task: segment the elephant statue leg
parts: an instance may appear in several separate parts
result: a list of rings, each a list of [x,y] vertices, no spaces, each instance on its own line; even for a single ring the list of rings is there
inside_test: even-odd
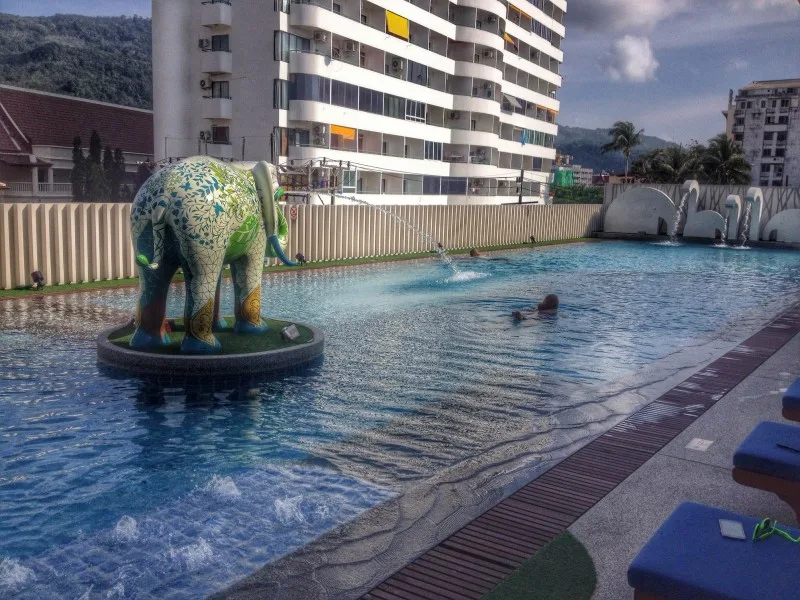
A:
[[[214,331],[218,331],[224,329],[227,325],[226,321],[221,316],[221,292],[222,274],[220,273],[217,283],[214,302]]]
[[[190,262],[184,265],[184,272],[186,280],[185,334],[181,347],[181,352],[185,354],[207,354],[221,350],[221,345],[212,332],[215,318],[215,300],[217,285],[222,267],[223,257],[221,252],[210,252],[202,257],[202,260],[191,260],[196,258],[189,252],[184,252],[184,258],[189,257]]]
[[[256,334],[267,332],[268,327],[261,317],[261,286],[263,271],[264,255],[266,248],[266,239],[265,235],[260,235],[254,242],[248,253],[231,263],[231,267],[235,296],[235,312],[236,320],[234,328],[235,333]]]
[[[140,266],[140,290],[135,319],[136,329],[130,343],[130,348],[145,349],[156,348],[169,344],[170,340],[167,330],[165,317],[168,288],[177,269],[178,264],[170,260],[163,260],[159,266],[155,269]]]

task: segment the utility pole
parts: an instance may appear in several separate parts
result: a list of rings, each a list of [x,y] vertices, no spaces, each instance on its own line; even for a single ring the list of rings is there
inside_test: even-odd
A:
[[[306,187],[307,191],[307,204],[311,206],[311,194],[312,188],[311,184],[312,178],[312,170],[313,161],[309,161],[307,168],[307,183]]]
[[[518,179],[518,185],[519,183],[518,191],[519,189],[518,198],[518,203],[522,205],[523,192],[524,172],[524,168],[520,170],[520,175]]]

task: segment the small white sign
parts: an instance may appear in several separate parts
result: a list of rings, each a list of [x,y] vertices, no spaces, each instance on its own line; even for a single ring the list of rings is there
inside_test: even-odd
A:
[[[686,448],[692,450],[704,452],[714,443],[712,440],[708,440],[697,438],[693,438],[686,446]]]

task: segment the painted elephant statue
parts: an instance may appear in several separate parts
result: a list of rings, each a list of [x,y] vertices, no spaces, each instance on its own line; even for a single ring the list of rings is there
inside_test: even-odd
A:
[[[185,336],[181,345],[181,353],[200,354],[216,352],[222,347],[212,331],[221,325],[219,304],[221,275],[225,264],[230,265],[235,297],[235,332],[243,334],[262,333],[268,329],[260,314],[262,269],[266,255],[280,258],[286,264],[295,264],[286,257],[288,224],[277,202],[283,192],[278,186],[275,167],[265,162],[257,163],[251,171],[207,157],[189,158],[170,165],[152,175],[137,193],[132,206],[132,239],[140,274],[140,291],[135,320],[136,329],[130,343],[131,348],[152,349],[169,343],[165,314],[168,288],[177,268],[182,267],[185,280]]]

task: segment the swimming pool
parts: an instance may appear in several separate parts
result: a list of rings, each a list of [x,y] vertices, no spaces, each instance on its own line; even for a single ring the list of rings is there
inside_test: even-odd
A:
[[[508,261],[458,260],[458,277],[437,261],[294,272],[264,277],[264,314],[314,323],[326,332],[326,354],[322,363],[279,380],[233,385],[160,387],[98,369],[93,334],[131,312],[136,290],[116,290],[0,304],[0,459],[0,595],[21,598],[194,598],[218,590],[358,514],[524,430],[548,433],[546,444],[557,444],[560,433],[552,427],[553,418],[599,390],[697,341],[723,336],[738,324],[759,323],[800,291],[800,254],[762,250],[733,252],[702,246],[662,247],[640,243],[602,242],[507,253]],[[562,298],[558,317],[513,324],[508,315],[553,291]],[[174,294],[169,312],[181,313],[180,294]]]

